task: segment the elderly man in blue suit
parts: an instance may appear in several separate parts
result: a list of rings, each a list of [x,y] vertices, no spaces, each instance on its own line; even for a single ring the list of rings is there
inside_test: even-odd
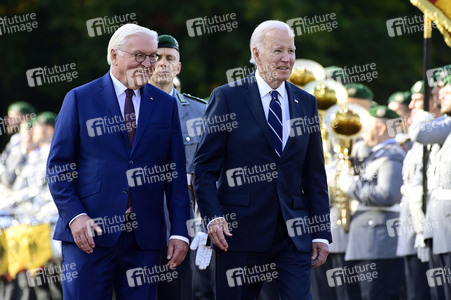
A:
[[[159,275],[172,275],[169,266],[174,267],[182,262],[188,250],[188,235],[185,222],[189,219],[189,200],[187,190],[184,151],[176,101],[166,93],[147,83],[154,63],[158,61],[156,32],[134,24],[128,24],[119,28],[110,39],[106,58],[112,67],[106,75],[85,85],[75,88],[67,94],[58,117],[48,161],[48,176],[61,179],[49,181],[49,187],[59,212],[54,238],[62,241],[63,265],[68,267],[63,272],[77,272],[77,278],[62,282],[64,299],[112,299],[113,288],[117,299],[155,299]],[[166,195],[171,224],[171,235],[168,247],[168,265],[160,265],[161,252],[166,246],[166,229],[163,206],[164,193]],[[63,180],[75,172],[72,180]]]
[[[324,264],[328,254],[328,243],[331,242],[328,195],[316,100],[313,96],[287,82],[292,70],[295,58],[294,33],[288,25],[279,21],[267,21],[260,24],[253,32],[250,43],[252,59],[258,70],[246,78],[215,89],[211,95],[204,120],[203,133],[195,159],[195,191],[201,213],[207,226],[210,238],[216,247],[216,299],[256,299],[264,281],[276,280],[282,299],[310,299],[310,269]]]

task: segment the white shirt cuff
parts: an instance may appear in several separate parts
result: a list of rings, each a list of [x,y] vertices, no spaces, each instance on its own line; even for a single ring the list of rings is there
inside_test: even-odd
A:
[[[325,239],[324,239],[316,238],[318,239],[314,239],[313,238],[312,243],[315,242],[319,242],[324,243],[328,245],[329,245],[329,241]]]
[[[185,242],[189,245],[190,244],[189,239],[183,236],[177,235],[173,235],[169,237],[169,240],[174,239],[181,240]]]
[[[80,214],[79,214],[72,219],[69,223],[69,227],[71,225],[74,220],[80,216],[84,215],[88,215],[86,213],[82,213]]]
[[[218,219],[224,219],[225,221],[225,218],[223,217],[218,217],[213,219],[207,224],[206,228],[207,226],[207,231],[209,226],[213,221],[214,221]]]

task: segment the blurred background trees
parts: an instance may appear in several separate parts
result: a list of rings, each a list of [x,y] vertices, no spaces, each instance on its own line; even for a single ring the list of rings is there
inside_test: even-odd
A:
[[[320,1],[302,0],[269,1],[261,0],[222,1],[216,0],[165,1],[111,0],[107,1],[93,0],[2,0],[0,7],[0,17],[36,13],[38,26],[34,31],[0,35],[0,75],[0,117],[7,116],[6,108],[12,102],[20,100],[30,101],[39,111],[48,110],[58,112],[65,95],[71,89],[104,75],[109,69],[106,60],[106,50],[110,34],[93,37],[88,36],[86,21],[94,18],[135,13],[137,24],[156,30],[160,34],[171,34],[178,40],[181,48],[182,71],[180,77],[183,91],[204,98],[217,86],[227,83],[226,71],[238,67],[252,67],[248,62],[250,57],[249,40],[252,32],[259,23],[268,19],[278,19],[284,21],[295,18],[333,13],[337,14],[338,28],[330,32],[325,31],[296,37],[296,57],[315,60],[324,66],[336,65],[341,67],[376,63],[378,78],[366,83],[374,92],[376,102],[385,103],[391,92],[409,89],[415,81],[422,79],[423,43],[421,32],[390,37],[387,32],[386,21],[392,18],[422,16],[421,12],[406,0],[359,1],[355,0],[341,1],[324,0]],[[75,62],[78,77],[72,81],[29,87],[26,76],[26,70],[45,66],[62,65]],[[235,13],[239,28],[229,31],[192,37],[188,35],[186,21],[194,18],[226,14]],[[432,34],[431,67],[438,67],[450,63],[451,49],[446,46],[438,30],[434,29]],[[7,141],[1,140],[1,146]]]

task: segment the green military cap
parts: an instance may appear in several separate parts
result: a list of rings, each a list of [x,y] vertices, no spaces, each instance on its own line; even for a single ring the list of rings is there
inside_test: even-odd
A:
[[[410,91],[406,91],[402,92],[400,91],[392,94],[388,99],[388,104],[392,102],[401,103],[408,105],[410,103],[411,99],[411,95]]]
[[[422,81],[417,81],[411,88],[411,94],[422,93],[424,93],[424,82]]]
[[[47,111],[45,112],[39,113],[33,120],[33,125],[36,124],[43,124],[51,126],[55,126],[55,123],[57,115],[56,114],[52,112]]]
[[[10,111],[19,112],[23,114],[30,114],[35,112],[35,108],[29,103],[24,101],[19,101],[11,104],[8,108],[8,112]]]
[[[446,65],[442,67],[441,66],[442,70],[439,74],[439,80],[443,80],[443,81],[451,75],[451,64],[447,65]]]
[[[371,107],[370,106],[369,113],[372,117],[381,118],[392,119],[399,118],[399,115],[395,112],[384,105],[375,105]]]
[[[451,85],[451,75],[450,75],[444,79],[444,86],[449,85]]]
[[[362,84],[358,83],[350,83],[352,84],[348,84],[344,85],[347,91],[349,97],[357,98],[361,98],[369,100],[373,100],[374,96],[374,95],[370,88]]]
[[[176,39],[173,37],[169,35],[161,35],[159,36],[158,37],[158,48],[172,48],[177,50],[178,52],[179,50],[179,45]]]

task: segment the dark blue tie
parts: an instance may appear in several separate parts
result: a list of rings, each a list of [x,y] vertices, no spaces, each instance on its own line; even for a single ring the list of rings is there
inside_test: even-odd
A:
[[[133,89],[125,89],[126,97],[124,111],[124,117],[126,125],[128,138],[130,146],[131,148],[133,145],[134,139],[136,131],[136,117],[134,107],[132,100],[134,93]],[[129,187],[129,191],[128,196],[126,207],[126,213],[130,213],[133,212],[132,202],[131,187]]]
[[[283,128],[282,117],[281,104],[278,98],[278,91],[271,91],[271,99],[268,116],[268,123],[271,129],[271,132],[273,143],[274,148],[278,156],[280,157],[282,153],[283,137]]]

